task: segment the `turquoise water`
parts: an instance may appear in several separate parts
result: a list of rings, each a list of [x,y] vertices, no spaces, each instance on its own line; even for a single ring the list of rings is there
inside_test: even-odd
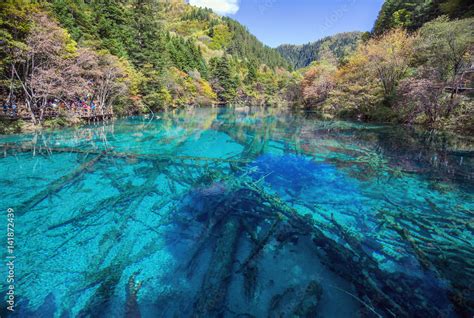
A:
[[[3,300],[1,316],[22,317],[472,317],[474,308],[474,191],[474,144],[472,140],[405,128],[338,121],[320,121],[309,115],[248,108],[229,109],[209,108],[162,114],[153,118],[127,118],[110,123],[56,131],[0,137],[1,150],[0,173],[2,195],[0,201],[6,223],[6,210],[13,207],[15,215],[14,278],[15,310],[12,314]],[[4,263],[0,288],[6,300],[8,270]],[[1,256],[4,261],[9,254],[4,242]]]

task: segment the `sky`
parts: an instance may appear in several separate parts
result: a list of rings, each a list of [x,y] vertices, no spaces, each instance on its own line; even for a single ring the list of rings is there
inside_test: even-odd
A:
[[[228,16],[238,21],[244,25],[260,40],[271,47],[275,47],[281,44],[302,44],[314,41],[329,35],[350,31],[370,31],[384,0],[188,0],[191,4],[204,7],[209,7],[219,14]]]

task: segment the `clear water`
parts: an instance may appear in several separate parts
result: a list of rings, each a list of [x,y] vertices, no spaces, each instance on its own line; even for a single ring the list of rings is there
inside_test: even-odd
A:
[[[473,218],[474,214],[474,145],[472,140],[404,128],[339,121],[320,121],[306,114],[294,114],[261,109],[215,109],[208,108],[161,114],[159,118],[128,118],[110,123],[56,131],[0,137],[2,150],[0,170],[1,188],[0,207],[15,209],[15,313],[8,312],[6,302],[2,301],[1,317],[419,317],[473,317],[474,278]],[[4,297],[9,286],[3,276],[0,286]],[[4,242],[1,257],[7,259],[7,250]],[[1,272],[7,277],[6,260]]]

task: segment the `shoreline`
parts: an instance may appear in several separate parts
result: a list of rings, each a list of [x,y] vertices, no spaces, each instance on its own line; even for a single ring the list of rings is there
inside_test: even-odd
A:
[[[312,120],[325,121],[325,122],[340,121],[373,125],[380,125],[389,126],[417,131],[422,131],[429,132],[433,134],[442,134],[468,141],[474,143],[474,138],[472,133],[468,131],[460,131],[447,128],[439,127],[430,128],[422,124],[408,124],[389,122],[364,120],[356,118],[340,117],[335,116],[328,118],[324,113],[312,110],[306,110],[302,108],[291,107],[258,106],[252,106],[244,105],[239,103],[230,106],[222,105],[214,105],[209,108],[225,108],[230,107],[235,109],[239,109],[243,107],[248,107],[248,109],[257,108],[273,108],[276,110],[280,110],[284,109],[293,114],[305,114],[313,116]],[[163,111],[152,113],[144,113],[132,115],[116,116],[105,120],[89,121],[78,118],[74,118],[70,119],[62,117],[54,118],[46,120],[40,125],[34,125],[32,122],[21,119],[6,119],[0,118],[0,137],[18,134],[25,134],[44,131],[46,132],[58,130],[65,128],[76,128],[93,123],[101,124],[102,123],[110,123],[119,119],[136,116],[148,116],[157,114],[170,112],[170,110],[161,110]],[[175,111],[182,111],[187,109],[185,107],[172,109]],[[193,108],[208,108],[199,106],[193,106]],[[11,123],[5,126],[6,121]]]

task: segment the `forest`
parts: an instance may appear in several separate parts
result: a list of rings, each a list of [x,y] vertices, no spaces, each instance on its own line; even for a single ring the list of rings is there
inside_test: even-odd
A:
[[[331,36],[326,37],[320,40],[302,45],[298,45],[284,44],[277,47],[277,51],[291,63],[291,66],[297,69],[303,68],[309,66],[313,61],[328,59],[329,56],[333,56],[340,60],[344,59],[352,53],[357,47],[364,33],[360,32],[348,32],[346,33],[341,33]]]
[[[387,0],[382,7],[372,31],[367,33],[353,32],[340,34],[301,46],[284,45],[274,49],[264,45],[243,26],[231,18],[219,16],[210,10],[194,7],[181,0],[109,0],[105,1],[53,0],[43,2],[10,0],[0,3],[1,72],[0,91],[3,102],[2,130],[15,117],[13,131],[29,125],[50,127],[72,124],[91,114],[106,116],[123,116],[191,106],[238,104],[303,108],[319,113],[323,118],[344,118],[404,124],[420,124],[428,127],[467,132],[474,131],[472,92],[473,82],[472,60],[474,47],[474,29],[473,6],[470,1],[458,0],[443,1]]]

